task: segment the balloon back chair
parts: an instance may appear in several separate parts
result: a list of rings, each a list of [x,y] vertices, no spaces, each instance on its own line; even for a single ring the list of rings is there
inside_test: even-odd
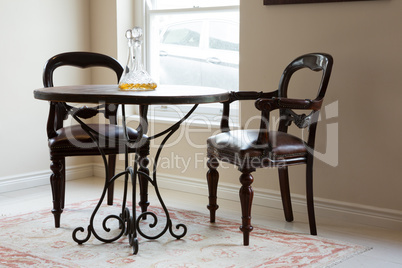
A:
[[[239,229],[243,232],[243,245],[249,245],[249,234],[253,228],[251,224],[251,211],[253,196],[252,184],[254,179],[251,173],[258,168],[273,167],[278,167],[281,196],[286,221],[291,222],[293,218],[289,185],[288,166],[306,164],[306,196],[310,231],[311,235],[317,235],[313,198],[313,156],[318,117],[328,85],[333,63],[333,59],[329,54],[314,53],[301,56],[292,61],[284,71],[281,77],[278,90],[271,92],[233,92],[230,100],[223,104],[223,114],[221,124],[221,133],[207,139],[208,170],[207,175],[209,198],[210,221],[215,223],[215,215],[218,208],[217,201],[217,189],[219,177],[217,169],[221,160],[236,165],[241,173],[240,177],[241,187],[239,192],[242,215],[242,224]],[[238,100],[255,100],[255,107],[261,111],[260,129],[234,130],[230,131],[228,122],[230,103]],[[289,83],[292,76],[298,70],[306,68],[316,72],[321,71],[322,75],[316,98],[312,100],[304,99],[292,99],[287,97]],[[308,135],[306,141],[288,133],[288,128],[292,123],[301,129],[308,128]],[[269,120],[270,112],[278,108],[280,117],[278,131],[269,130]],[[295,110],[307,110],[311,112],[307,115],[296,113]]]
[[[79,108],[71,106],[66,103],[51,101],[47,125],[48,144],[50,149],[51,169],[52,173],[50,179],[53,198],[53,206],[52,213],[54,214],[55,228],[60,227],[60,217],[64,208],[65,198],[65,181],[66,177],[65,158],[72,156],[85,156],[100,155],[100,151],[95,143],[83,128],[78,124],[68,126],[64,126],[64,122],[68,117],[69,113],[73,112],[79,119],[89,119],[94,117],[99,114],[103,114],[105,118],[105,123],[89,123],[88,126],[97,132],[102,134],[98,136],[100,147],[108,157],[108,165],[106,177],[108,181],[115,174],[116,154],[124,153],[124,132],[123,127],[117,125],[117,105],[113,104],[101,104],[96,107],[90,107],[84,106]],[[71,66],[80,68],[101,67],[107,68],[115,72],[118,82],[123,72],[123,68],[119,62],[113,58],[102,54],[87,52],[67,52],[55,56],[49,59],[44,68],[43,75],[43,81],[44,87],[53,87],[53,74],[56,69],[62,66]],[[149,153],[149,142],[138,148],[129,148],[129,152],[134,152],[138,154],[140,158],[144,158],[139,162],[145,164],[139,169],[148,174],[149,172],[146,166],[148,162],[147,156]],[[140,178],[141,196],[140,205],[145,212],[148,205],[147,198],[147,182],[145,178]],[[108,189],[108,204],[113,205],[113,183]],[[138,135],[137,131],[131,128],[126,128],[130,139],[136,139]],[[140,111],[145,110],[141,106]]]

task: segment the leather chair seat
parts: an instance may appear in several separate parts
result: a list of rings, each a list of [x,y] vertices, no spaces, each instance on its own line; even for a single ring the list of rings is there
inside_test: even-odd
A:
[[[297,159],[304,160],[307,153],[306,145],[303,140],[290,134],[278,131],[269,131],[269,144],[257,144],[259,129],[253,130],[237,130],[220,133],[207,139],[208,149],[208,157],[213,156],[219,159],[226,158],[231,162],[236,164],[239,161],[253,161],[254,164],[259,165],[265,165],[269,162],[280,162]]]
[[[57,155],[60,151],[64,156],[68,152],[69,155],[86,155],[90,154],[97,155],[99,154],[98,148],[89,135],[84,131],[80,125],[73,125],[56,130],[57,135],[49,140],[49,147],[51,150],[52,155]],[[87,125],[101,135],[95,137],[99,139],[100,148],[104,149],[106,154],[115,154],[119,148],[123,154],[124,150],[125,140],[124,132],[124,128],[121,126],[110,124],[105,125],[103,124],[89,124]],[[128,135],[130,139],[136,139],[138,136],[138,132],[131,128],[127,128]],[[134,152],[135,148],[134,148],[129,150]],[[147,138],[145,134],[143,138]]]

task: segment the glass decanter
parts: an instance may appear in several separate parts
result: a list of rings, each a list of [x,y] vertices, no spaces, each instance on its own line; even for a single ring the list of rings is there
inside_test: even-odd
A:
[[[156,84],[148,73],[144,68],[142,62],[142,43],[141,39],[143,35],[143,30],[139,27],[135,27],[131,30],[130,28],[126,33],[126,37],[128,40],[129,54],[126,68],[119,82],[119,90],[126,91],[145,91],[154,90],[157,86]]]

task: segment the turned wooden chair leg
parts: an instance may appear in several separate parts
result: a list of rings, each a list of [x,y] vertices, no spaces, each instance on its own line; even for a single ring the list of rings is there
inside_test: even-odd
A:
[[[243,243],[245,246],[249,245],[249,233],[254,229],[251,225],[251,210],[253,198],[253,190],[251,186],[254,179],[250,172],[255,170],[243,169],[240,177],[240,181],[242,185],[239,192],[242,214],[242,224],[239,229],[243,232]]]
[[[66,168],[65,162],[65,158],[64,156],[61,160],[61,166],[62,164],[61,173],[62,178],[61,185],[61,208],[64,209],[65,205],[65,195],[66,177],[66,173],[65,166]]]
[[[109,155],[108,160],[108,171],[109,173],[107,178],[109,182],[111,179],[115,174],[116,159],[116,155]],[[113,205],[114,193],[114,183],[113,183],[109,185],[107,195],[107,204],[109,205]]]
[[[288,167],[282,167],[278,168],[279,179],[281,195],[284,212],[285,218],[287,222],[292,222],[294,218],[293,215],[291,200],[289,182],[288,171]]]
[[[146,212],[149,205],[150,204],[148,200],[148,182],[149,170],[147,167],[149,163],[149,158],[148,160],[147,155],[140,155],[139,158],[139,171],[144,173],[148,176],[146,176],[139,174],[139,178],[140,198],[139,205],[141,209],[142,212]],[[146,219],[146,215],[142,218]]]
[[[216,211],[219,207],[217,204],[217,190],[219,178],[219,174],[217,170],[216,169],[218,168],[219,164],[218,160],[215,158],[211,158],[207,160],[207,165],[209,169],[207,173],[207,178],[209,197],[208,195],[209,200],[209,204],[207,206],[210,212],[210,222],[213,223],[215,222]]]
[[[313,157],[308,157],[307,161],[306,170],[306,193],[307,205],[309,221],[310,231],[311,235],[317,235],[317,231],[315,217],[314,207],[313,188]]]
[[[52,173],[50,177],[50,181],[52,190],[53,202],[53,207],[52,212],[54,216],[55,225],[56,229],[60,227],[60,218],[63,211],[63,199],[64,193],[63,195],[64,185],[64,180],[62,170],[63,168],[64,158],[59,158],[55,159],[51,159],[52,162],[50,166]]]

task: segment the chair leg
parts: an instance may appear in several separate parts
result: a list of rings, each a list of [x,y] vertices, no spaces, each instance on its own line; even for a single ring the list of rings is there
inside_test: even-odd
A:
[[[148,200],[148,182],[149,170],[147,167],[149,163],[149,159],[148,159],[146,154],[144,155],[143,156],[140,152],[139,159],[139,171],[140,171],[146,174],[148,176],[141,175],[137,176],[139,177],[140,198],[139,204],[142,212],[146,212],[149,205],[150,204]],[[144,216],[143,219],[146,219],[146,216]]]
[[[65,195],[66,175],[65,162],[65,158],[62,158],[61,161],[62,168],[61,171],[62,178],[61,185],[61,208],[64,209],[65,205]]]
[[[288,167],[282,167],[278,168],[279,179],[281,195],[284,212],[285,218],[287,222],[292,222],[294,218],[293,215],[291,200],[289,184],[288,169]]]
[[[65,188],[64,183],[65,179],[63,178],[63,174],[62,170],[64,169],[63,165],[64,161],[64,158],[59,158],[55,159],[51,159],[52,162],[50,166],[52,173],[50,177],[50,181],[52,190],[53,202],[53,207],[52,212],[54,216],[55,225],[56,229],[60,227],[60,218],[63,211],[63,206],[64,204],[63,199],[64,195],[63,191]]]
[[[210,212],[210,222],[213,223],[215,222],[216,211],[219,207],[217,204],[217,190],[219,178],[219,174],[217,170],[216,169],[218,168],[219,164],[218,160],[215,158],[211,158],[207,160],[207,165],[209,169],[207,173],[207,178],[209,197],[209,203],[207,206]]]
[[[254,178],[251,174],[252,170],[247,169],[243,169],[240,177],[240,181],[242,185],[239,192],[242,214],[242,224],[239,229],[243,232],[243,243],[245,246],[249,245],[249,233],[254,229],[251,225],[251,210],[253,198],[253,190],[251,186],[253,182]]]
[[[308,157],[307,161],[306,170],[306,191],[307,205],[309,221],[310,231],[311,235],[317,235],[317,231],[315,217],[314,207],[313,188],[313,157],[311,156],[312,157]]]
[[[109,173],[107,178],[109,182],[111,179],[115,174],[116,159],[116,155],[109,155],[108,160],[108,171]],[[113,205],[114,193],[114,183],[113,183],[109,185],[109,186],[107,194],[107,204],[109,205]]]

